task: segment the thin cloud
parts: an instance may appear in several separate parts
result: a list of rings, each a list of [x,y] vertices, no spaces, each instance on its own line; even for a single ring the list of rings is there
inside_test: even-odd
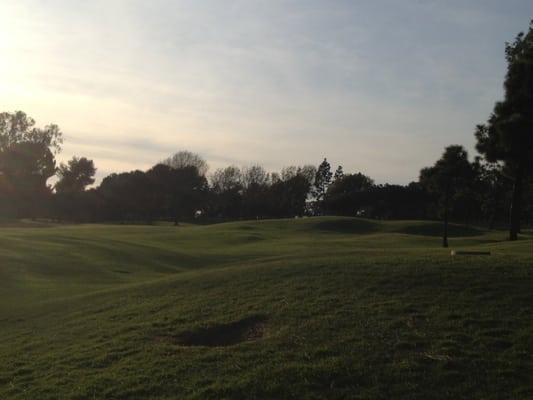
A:
[[[225,165],[259,162],[273,170],[289,164],[318,163],[325,156],[349,171],[364,171],[379,181],[404,183],[417,178],[420,167],[432,163],[450,142],[462,143],[473,149],[473,127],[487,117],[494,103],[501,95],[501,84],[505,68],[502,46],[520,30],[526,28],[533,10],[529,1],[512,0],[511,7],[495,0],[464,2],[417,1],[400,3],[392,0],[351,2],[347,1],[201,1],[95,1],[75,4],[66,0],[50,0],[44,5],[38,0],[7,0],[0,5],[0,74],[0,105],[3,110],[23,109],[43,124],[57,122],[67,134],[63,159],[75,154],[94,158],[100,172],[148,167],[177,150],[188,149],[202,154],[213,168]]]

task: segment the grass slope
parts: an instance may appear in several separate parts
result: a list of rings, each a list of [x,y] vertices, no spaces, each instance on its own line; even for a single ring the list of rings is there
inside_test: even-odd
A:
[[[241,222],[207,226],[100,226],[0,227],[0,399],[184,398],[199,399],[241,398],[378,399],[533,399],[533,236],[526,234],[516,243],[503,242],[504,233],[452,227],[451,247],[491,251],[493,256],[450,258],[449,251],[439,248],[440,225],[432,222],[381,222],[344,218],[316,218],[299,220]]]

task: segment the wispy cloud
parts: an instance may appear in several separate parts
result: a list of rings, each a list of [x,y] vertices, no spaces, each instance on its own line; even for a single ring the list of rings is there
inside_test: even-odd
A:
[[[260,162],[273,169],[293,163],[318,163],[324,155],[347,170],[361,170],[381,181],[406,182],[417,177],[419,168],[433,161],[448,143],[463,143],[473,148],[472,127],[487,117],[493,103],[501,94],[501,82],[504,73],[503,44],[526,26],[533,13],[533,4],[527,1],[512,0],[510,5],[495,1],[363,1],[273,0],[199,1],[109,1],[75,2],[64,0],[7,0],[0,3],[0,107],[5,110],[24,109],[41,123],[57,122],[66,133],[65,158],[75,154],[93,157],[101,172],[147,167],[176,150],[185,148],[202,153],[214,168],[226,164]]]

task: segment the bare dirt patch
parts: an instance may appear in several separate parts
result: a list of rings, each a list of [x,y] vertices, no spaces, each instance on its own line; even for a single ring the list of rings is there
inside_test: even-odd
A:
[[[183,346],[226,347],[236,345],[240,343],[255,341],[263,338],[265,332],[267,319],[265,316],[252,316],[237,321],[226,324],[220,324],[184,332],[175,336],[157,336],[153,339],[158,342],[162,342],[171,343]]]

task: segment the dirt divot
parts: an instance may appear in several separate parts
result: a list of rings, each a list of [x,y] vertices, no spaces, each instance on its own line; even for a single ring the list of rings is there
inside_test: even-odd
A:
[[[163,337],[159,336],[154,339],[159,342],[170,342],[178,345],[191,347],[195,346],[214,347],[226,347],[236,345],[240,343],[256,341],[264,337],[267,319],[265,316],[252,316],[237,321],[226,324],[220,324],[196,329],[191,331],[187,331],[172,337],[167,336]]]

